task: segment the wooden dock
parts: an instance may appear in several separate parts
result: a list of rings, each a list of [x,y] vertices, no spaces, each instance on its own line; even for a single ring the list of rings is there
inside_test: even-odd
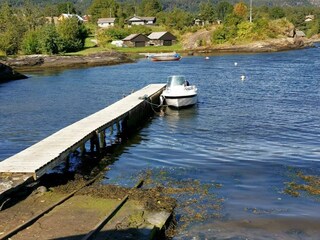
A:
[[[69,155],[74,152],[79,150],[81,152],[86,151],[85,146],[89,140],[97,148],[106,146],[105,137],[105,133],[106,129],[111,128],[115,125],[122,128],[121,131],[130,130],[143,121],[147,114],[152,111],[150,102],[155,103],[159,103],[159,96],[164,88],[165,84],[151,84],[135,92],[115,103],[85,118],[66,127],[37,143],[11,157],[0,162],[0,175],[12,173],[26,176],[20,181],[24,182],[32,176],[34,180],[40,177],[50,170],[68,159]],[[11,188],[10,184],[5,184],[0,180],[0,196],[4,192]]]

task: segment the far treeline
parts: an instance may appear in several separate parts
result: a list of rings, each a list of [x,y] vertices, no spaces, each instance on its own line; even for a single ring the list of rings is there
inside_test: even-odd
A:
[[[254,41],[269,38],[277,38],[285,28],[290,29],[294,27],[305,32],[309,37],[320,33],[320,8],[313,6],[288,6],[284,7],[278,6],[253,6],[250,22],[250,10],[249,1],[242,1],[231,4],[227,1],[212,1],[202,0],[191,1],[193,6],[190,10],[167,5],[169,1],[151,0],[143,0],[139,1],[129,0],[125,1],[107,0],[82,1],[87,4],[85,9],[78,9],[79,3],[67,2],[55,4],[37,4],[30,0],[26,0],[16,4],[10,4],[6,1],[0,5],[0,55],[29,54],[55,54],[79,51],[84,48],[86,38],[93,35],[101,46],[106,46],[113,40],[122,39],[132,33],[150,34],[155,28],[173,32],[179,37],[185,33],[192,32],[215,25],[217,30],[212,33],[211,44],[217,44],[238,41]],[[142,26],[127,27],[126,20],[135,15],[145,17],[156,17],[156,26],[152,27]],[[75,17],[66,19],[55,24],[46,19],[59,16],[63,13],[69,13],[90,16],[89,22],[84,23]],[[116,18],[116,27],[109,28],[104,30],[98,28],[97,23],[98,18]],[[205,24],[199,26],[195,25],[196,18]],[[304,21],[307,15],[312,15],[312,21]],[[197,8],[193,5],[197,3]]]

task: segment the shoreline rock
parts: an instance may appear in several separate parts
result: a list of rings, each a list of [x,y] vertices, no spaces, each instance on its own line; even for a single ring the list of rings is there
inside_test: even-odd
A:
[[[24,79],[28,78],[28,77],[18,72],[17,72],[10,67],[0,62],[0,83],[7,82],[13,80],[17,80]]]
[[[16,58],[7,58],[4,63],[12,68],[21,70],[26,71],[31,70],[59,68],[70,68],[89,67],[107,65],[112,65],[124,63],[129,63],[134,61],[125,54],[116,52],[101,52],[84,56],[69,56],[51,55],[53,56],[45,55],[34,55],[20,56]]]

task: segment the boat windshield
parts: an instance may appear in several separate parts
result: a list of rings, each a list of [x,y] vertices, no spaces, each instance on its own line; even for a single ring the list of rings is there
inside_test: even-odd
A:
[[[169,77],[168,78],[167,85],[168,87],[173,86],[184,85],[186,81],[185,77],[183,76],[171,76]]]

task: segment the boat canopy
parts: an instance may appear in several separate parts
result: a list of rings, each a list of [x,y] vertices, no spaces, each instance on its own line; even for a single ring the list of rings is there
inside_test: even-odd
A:
[[[167,85],[168,87],[173,86],[185,85],[186,84],[186,80],[184,76],[179,75],[175,75],[173,76],[169,76],[168,78]]]

